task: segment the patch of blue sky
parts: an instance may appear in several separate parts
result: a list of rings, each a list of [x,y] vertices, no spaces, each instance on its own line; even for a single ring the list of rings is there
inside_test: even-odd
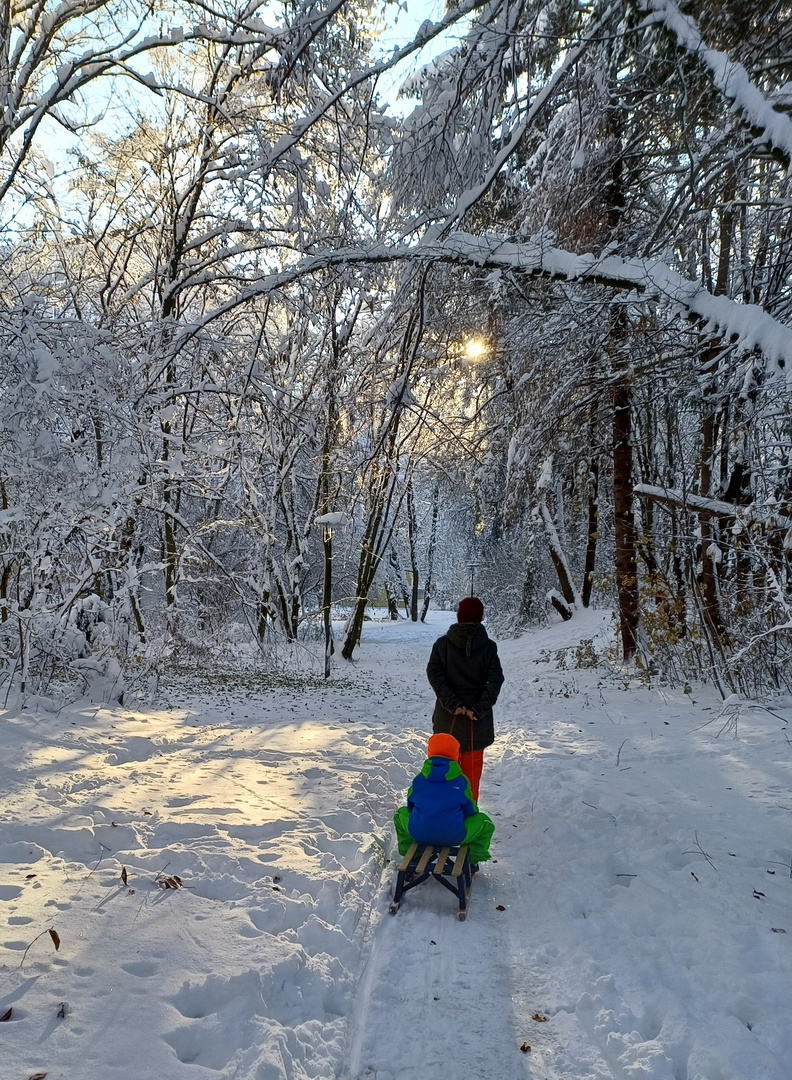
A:
[[[469,16],[436,36],[423,48],[407,57],[379,78],[377,88],[380,99],[394,116],[405,116],[412,112],[415,106],[414,98],[399,95],[404,83],[422,68],[430,64],[439,56],[456,46],[469,28]],[[388,4],[385,10],[385,25],[378,38],[378,51],[383,57],[407,45],[415,38],[420,28],[427,20],[433,23],[439,22],[445,13],[443,0],[407,0],[402,3]]]
[[[88,148],[91,133],[114,139],[132,130],[141,116],[155,117],[166,103],[146,82],[156,61],[156,52],[142,54],[127,61],[125,73],[116,68],[76,92],[72,100],[57,106],[64,124],[51,115],[42,117],[34,158],[44,170],[43,185],[56,194],[61,214],[68,216],[68,183],[79,171],[79,152]],[[399,95],[405,82],[438,57],[458,44],[471,24],[468,16],[453,25],[380,76],[377,82],[377,93],[392,115],[398,117],[409,115],[417,104],[413,97]],[[403,3],[384,3],[373,51],[375,59],[385,58],[411,42],[425,22],[437,23],[445,16],[444,0],[407,0]],[[30,223],[33,208],[19,203],[12,195],[5,207],[6,227],[18,228]]]

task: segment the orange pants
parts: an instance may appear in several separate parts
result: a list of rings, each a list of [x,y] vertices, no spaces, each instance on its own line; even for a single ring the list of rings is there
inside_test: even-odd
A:
[[[470,782],[472,797],[478,803],[480,781],[483,765],[483,750],[462,752],[460,756],[460,767],[462,772]]]

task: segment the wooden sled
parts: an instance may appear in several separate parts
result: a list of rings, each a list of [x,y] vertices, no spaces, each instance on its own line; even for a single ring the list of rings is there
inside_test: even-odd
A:
[[[456,895],[458,899],[457,917],[461,921],[466,919],[468,898],[472,881],[472,875],[467,845],[455,846],[424,845],[414,842],[411,846],[398,867],[396,889],[390,908],[392,915],[398,911],[405,892],[431,878]]]

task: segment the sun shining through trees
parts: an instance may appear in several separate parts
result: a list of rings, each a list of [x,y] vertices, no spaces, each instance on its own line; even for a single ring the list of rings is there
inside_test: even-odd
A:
[[[346,620],[341,657],[353,658],[372,602],[415,621],[465,588],[465,565],[474,560],[491,615],[514,630],[548,617],[570,620],[595,602],[617,610],[622,659],[672,679],[712,678],[723,694],[785,688],[792,672],[792,480],[790,168],[792,125],[786,106],[792,75],[792,16],[786,4],[658,0],[438,4],[396,26],[392,5],[214,4],[177,0],[170,25],[141,5],[134,38],[120,31],[116,0],[96,0],[88,22],[79,0],[14,3],[0,17],[0,42],[15,41],[0,69],[0,242],[0,666],[10,685],[42,693],[52,684],[115,698],[148,685],[174,656],[210,662],[222,651],[266,665],[309,655],[329,610]],[[74,151],[68,176],[47,161],[46,125],[59,124]],[[92,118],[92,101],[126,100],[124,131]],[[343,512],[349,523],[330,550],[314,522]]]
[[[487,354],[489,350],[487,344],[483,341],[476,338],[471,338],[466,344],[464,348],[464,355],[470,360],[475,362],[484,358]]]
[[[61,0],[0,0],[0,905],[9,928],[0,941],[0,1040],[8,1077],[232,1076],[239,1080],[495,1077],[790,1078],[789,737],[792,666],[792,0]],[[394,862],[393,815],[423,759],[434,705],[425,664],[469,594],[480,598],[506,674],[481,789],[499,855],[476,875],[465,938],[432,887],[382,930]]]

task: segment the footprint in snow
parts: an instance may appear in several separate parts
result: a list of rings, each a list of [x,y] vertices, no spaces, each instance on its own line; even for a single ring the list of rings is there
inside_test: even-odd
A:
[[[252,908],[248,913],[252,925],[259,931],[274,935],[280,934],[286,930],[296,930],[305,923],[313,909],[313,905],[305,902],[278,898],[271,901],[265,908]]]
[[[330,770],[317,767],[312,767],[302,770],[301,775],[310,780],[328,778],[334,777],[334,773]]]
[[[160,748],[148,738],[142,737],[132,737],[115,746],[105,759],[107,765],[118,765],[145,761],[160,752]]]
[[[328,828],[341,835],[355,832],[370,833],[372,826],[372,818],[368,815],[359,815],[350,811],[340,810],[322,817],[322,822]]]
[[[131,975],[141,978],[148,978],[156,975],[159,969],[153,961],[147,960],[124,962],[120,966],[122,970]]]
[[[257,825],[219,826],[230,837],[242,840],[252,844],[260,843],[279,838],[286,833],[291,832],[300,827],[300,822],[295,819],[279,819]]]

